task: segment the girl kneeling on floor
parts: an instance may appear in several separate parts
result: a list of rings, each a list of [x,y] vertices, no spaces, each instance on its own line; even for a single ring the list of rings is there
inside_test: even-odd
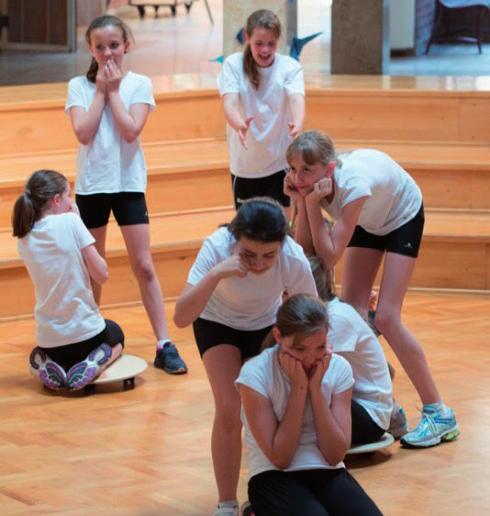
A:
[[[351,398],[354,381],[351,368],[345,359],[333,353],[326,342],[328,328],[326,308],[322,301],[312,296],[299,294],[289,298],[279,309],[273,332],[277,345],[267,349],[244,365],[236,382],[242,401],[246,444],[249,450],[249,474],[248,495],[256,516],[379,515],[380,511],[356,481],[346,470],[342,461],[351,443]]]
[[[103,319],[94,300],[89,278],[101,284],[108,279],[106,262],[99,254],[94,245],[95,240],[80,219],[75,203],[70,198],[70,185],[61,173],[49,170],[40,170],[33,173],[15,204],[12,219],[14,236],[18,237],[18,249],[35,287],[36,304],[34,312],[36,324],[36,346],[30,355],[30,364],[46,387],[53,390],[65,387],[77,390],[91,382],[116,358],[120,355],[124,346],[124,334],[115,322]]]

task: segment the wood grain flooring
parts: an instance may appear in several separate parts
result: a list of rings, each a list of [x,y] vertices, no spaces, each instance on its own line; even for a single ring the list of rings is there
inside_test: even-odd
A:
[[[173,377],[151,367],[146,370],[133,391],[122,391],[116,386],[104,386],[93,397],[52,395],[44,391],[27,372],[27,359],[34,340],[34,325],[31,319],[0,324],[0,414],[0,515],[52,514],[75,515],[209,515],[216,500],[209,445],[213,408],[211,393],[189,328],[180,331],[172,326],[172,334],[191,370],[187,376]],[[352,472],[386,515],[400,516],[462,514],[476,516],[490,514],[490,495],[488,488],[490,449],[488,438],[490,426],[490,356],[488,349],[490,330],[490,299],[488,295],[410,292],[404,310],[406,322],[423,343],[439,387],[447,403],[455,408],[462,431],[459,441],[426,450],[403,450],[397,444],[371,458],[363,457],[348,461]],[[136,305],[104,311],[104,315],[120,322],[125,330],[128,350],[151,362],[153,358],[153,337],[142,306]],[[396,367],[395,392],[413,424],[417,421],[420,402],[392,353],[387,349],[388,357]],[[244,460],[239,492],[241,501],[246,497],[246,468]],[[168,317],[172,316],[173,304],[166,305]]]

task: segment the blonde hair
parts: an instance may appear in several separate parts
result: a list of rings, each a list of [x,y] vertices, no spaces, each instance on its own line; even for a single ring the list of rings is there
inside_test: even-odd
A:
[[[286,159],[290,165],[293,156],[299,154],[304,162],[309,165],[313,165],[319,163],[326,165],[333,160],[338,167],[342,162],[338,159],[334,143],[328,135],[318,130],[311,130],[300,133],[289,146],[286,153]]]
[[[281,25],[279,19],[276,14],[269,10],[265,9],[254,11],[247,19],[245,29],[246,35],[251,39],[254,29],[260,28],[272,31],[277,40],[281,35]],[[248,78],[253,87],[257,90],[260,84],[260,78],[258,68],[251,51],[250,45],[247,43],[244,50],[243,69],[245,74]]]

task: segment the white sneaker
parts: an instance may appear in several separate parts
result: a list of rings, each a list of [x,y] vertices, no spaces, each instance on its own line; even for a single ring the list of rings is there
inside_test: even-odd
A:
[[[239,509],[238,502],[232,501],[227,501],[225,502],[220,502],[217,507],[212,516],[239,516]]]

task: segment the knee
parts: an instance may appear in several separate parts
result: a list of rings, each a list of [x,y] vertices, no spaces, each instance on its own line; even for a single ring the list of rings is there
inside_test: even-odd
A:
[[[146,282],[150,282],[154,280],[155,276],[155,272],[153,264],[150,257],[150,259],[141,260],[136,263],[134,267],[134,272],[136,277],[140,280]]]
[[[384,335],[388,334],[400,325],[401,322],[399,314],[391,310],[382,309],[378,308],[375,316],[374,323],[378,331]]]
[[[233,432],[241,429],[240,412],[240,404],[239,400],[232,400],[220,403],[216,405],[215,421],[220,427],[228,433],[232,433]]]

